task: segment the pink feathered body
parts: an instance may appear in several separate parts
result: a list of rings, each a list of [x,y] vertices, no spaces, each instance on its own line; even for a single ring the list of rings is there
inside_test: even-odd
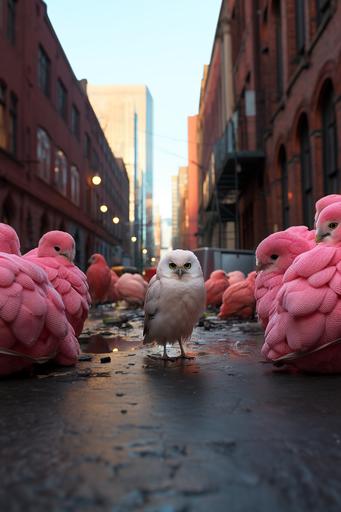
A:
[[[119,299],[116,289],[116,282],[118,281],[119,277],[114,270],[111,269],[111,281],[109,289],[106,300],[109,302],[113,302],[111,303],[118,301]]]
[[[229,285],[229,280],[225,271],[221,270],[217,270],[212,272],[209,279],[205,282],[206,296],[206,306],[221,306],[223,294]]]
[[[140,274],[132,274],[126,273],[121,275],[115,285],[116,291],[118,296],[120,300],[125,300],[128,304],[132,305],[141,306],[143,305],[146,292],[148,284],[143,278]]]
[[[0,375],[7,375],[31,366],[35,362],[44,362],[54,358],[58,363],[67,365],[76,363],[79,350],[79,344],[66,318],[64,305],[59,295],[49,282],[46,274],[41,268],[29,261],[17,255],[0,253]]]
[[[320,244],[309,251],[298,256],[283,277],[283,284],[278,293],[276,303],[276,307],[269,321],[265,334],[265,342],[262,349],[263,355],[272,361],[289,354],[314,350],[320,346],[333,341],[341,337],[341,247]],[[340,347],[334,347],[303,357],[299,357],[290,364],[301,370],[324,372],[341,371],[341,352]]]
[[[232,271],[227,273],[227,276],[229,280],[229,284],[232,285],[242,281],[245,280],[245,276],[243,272],[239,271]]]
[[[75,250],[75,243],[73,237],[68,233],[60,231],[50,231],[43,236],[39,242],[38,248],[27,253],[24,257],[35,263],[45,270],[49,280],[61,297],[65,307],[67,317],[75,332],[76,336],[80,335],[82,331],[84,323],[87,318],[91,301],[87,279],[84,273],[73,263],[73,259]],[[55,251],[57,246],[58,252]]]
[[[108,294],[110,290],[111,282],[111,271],[105,259],[101,254],[96,253],[91,256],[90,261],[91,263],[86,272],[91,297],[92,301],[95,305],[103,303],[107,301]]]
[[[255,271],[248,273],[247,278],[228,287],[223,295],[223,302],[220,308],[220,312],[218,316],[221,318],[229,318],[227,317],[235,316],[246,319],[253,316],[255,309],[255,299],[254,292],[256,273]]]
[[[315,234],[310,231],[304,226],[294,226],[284,231],[275,232],[263,240],[258,246],[256,250],[256,260],[260,271],[257,274],[255,285],[256,308],[258,317],[264,328],[267,326],[271,311],[274,307],[277,293],[282,284],[284,274],[298,255],[311,249],[315,245]],[[272,256],[277,256],[277,259],[273,260]]]

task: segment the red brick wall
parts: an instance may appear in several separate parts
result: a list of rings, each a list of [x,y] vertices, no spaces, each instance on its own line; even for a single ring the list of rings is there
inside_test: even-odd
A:
[[[41,228],[56,229],[62,227],[78,237],[82,256],[79,260],[84,267],[89,253],[99,250],[111,259],[114,247],[120,245],[125,252],[130,252],[124,236],[128,219],[128,193],[129,185],[127,175],[112,154],[86,95],[75,76],[47,17],[45,4],[40,0],[22,0],[16,3],[16,40],[13,46],[6,36],[7,16],[7,2],[0,3],[2,24],[0,28],[0,78],[6,85],[6,123],[9,130],[9,96],[13,91],[18,99],[18,148],[16,156],[12,156],[7,149],[0,149],[0,219],[10,222],[18,231],[24,251],[37,243],[41,234]],[[36,132],[39,126],[46,131],[51,141],[51,167],[49,184],[39,178],[36,152],[37,144]],[[54,154],[57,149],[61,149],[67,158],[68,166],[67,195],[63,196],[53,185]],[[46,97],[38,85],[38,45],[43,47],[50,60],[50,98]],[[93,150],[97,152],[100,164],[99,171],[103,183],[96,189],[90,187],[90,178],[96,171],[84,154],[85,133],[89,134]],[[68,115],[66,123],[59,114],[56,105],[56,86],[58,77],[62,80],[68,92]],[[70,193],[70,165],[76,165],[80,174],[80,207],[72,203]],[[71,104],[75,104],[80,114],[80,135],[79,140],[71,131]],[[98,202],[108,204],[109,212],[104,215],[94,208]],[[121,225],[114,226],[111,219],[116,215],[122,220]],[[43,214],[48,223],[42,226]],[[10,203],[11,209],[6,208]]]

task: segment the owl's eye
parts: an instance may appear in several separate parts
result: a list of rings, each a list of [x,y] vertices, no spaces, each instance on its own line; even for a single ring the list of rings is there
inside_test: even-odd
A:
[[[278,259],[278,255],[274,254],[273,254],[269,257],[273,260],[274,260]]]
[[[328,228],[331,229],[335,229],[338,225],[338,223],[336,222],[332,222],[328,224]]]
[[[58,246],[54,246],[54,249],[58,252],[60,252],[61,248]]]
[[[188,262],[184,264],[184,268],[187,270],[189,270],[191,267],[191,263]]]
[[[175,263],[174,262],[170,262],[169,264],[169,268],[173,270],[177,267]]]

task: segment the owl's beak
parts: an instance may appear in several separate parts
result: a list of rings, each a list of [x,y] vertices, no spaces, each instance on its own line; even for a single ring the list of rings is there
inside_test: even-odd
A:
[[[178,274],[178,275],[180,279],[185,272],[183,268],[178,267],[175,272]]]

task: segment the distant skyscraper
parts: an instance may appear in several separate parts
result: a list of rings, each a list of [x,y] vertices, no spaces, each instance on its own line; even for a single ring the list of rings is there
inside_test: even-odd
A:
[[[130,181],[129,218],[132,227],[131,234],[136,236],[138,240],[136,247],[140,256],[142,248],[146,248],[149,256],[154,254],[153,207],[153,143],[152,139],[153,125],[153,102],[152,97],[147,87],[143,85],[88,85],[88,95],[91,103],[101,124],[103,130],[114,154],[124,160]]]

